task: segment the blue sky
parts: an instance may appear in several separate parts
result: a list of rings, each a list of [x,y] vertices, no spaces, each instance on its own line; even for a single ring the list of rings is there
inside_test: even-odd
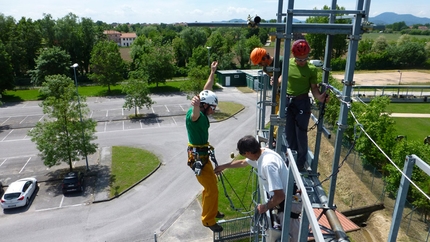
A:
[[[6,16],[11,16],[18,20],[23,16],[35,20],[43,18],[43,13],[48,13],[52,15],[54,19],[61,18],[71,12],[81,18],[83,17],[90,18],[94,21],[100,20],[109,23],[113,22],[126,23],[164,23],[187,22],[203,22],[218,21],[234,19],[246,19],[249,14],[252,16],[258,15],[264,19],[276,19],[276,15],[278,8],[278,0],[250,0],[246,1],[242,0],[218,0],[214,1],[200,0],[119,0],[114,1],[110,0],[75,0],[71,1],[57,0],[0,0],[0,13]],[[426,17],[430,18],[430,0],[414,0],[410,2],[406,0],[372,0],[370,10],[370,18],[384,12],[394,12],[400,14],[410,14],[420,17]],[[295,0],[295,9],[311,9],[315,8],[320,9],[325,5],[331,6],[331,0]],[[355,9],[356,1],[352,0],[338,0],[337,4],[344,7],[349,10]],[[284,11],[288,1],[284,0]]]

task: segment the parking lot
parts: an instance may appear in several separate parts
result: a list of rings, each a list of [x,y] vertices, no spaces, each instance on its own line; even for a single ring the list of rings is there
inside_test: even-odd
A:
[[[30,155],[19,155],[11,157],[0,157],[0,178],[5,186],[18,179],[26,177],[37,177],[39,182],[39,189],[31,201],[30,206],[6,210],[0,214],[0,218],[9,214],[25,212],[28,210],[37,212],[58,209],[73,206],[84,206],[93,202],[95,194],[94,187],[87,184],[95,184],[97,178],[88,173],[85,177],[85,188],[83,192],[74,192],[63,195],[61,188],[62,179],[61,178],[69,168],[68,164],[63,163],[50,169],[44,165],[42,159],[36,154]],[[139,111],[140,114],[144,113],[147,118],[132,120],[128,119],[129,114],[134,114],[134,110],[128,110],[121,108],[99,109],[92,109],[88,116],[97,121],[96,131],[95,135],[108,132],[117,132],[133,130],[141,130],[158,128],[176,126],[185,126],[185,120],[184,115],[189,107],[189,103],[185,104],[163,105],[155,105],[150,109],[145,108]],[[34,127],[36,123],[47,117],[41,112],[41,108],[35,102],[15,105],[7,108],[11,108],[27,110],[28,115],[13,115],[0,117],[0,146],[4,143],[10,142],[18,145],[22,142],[30,142],[31,138],[27,134]],[[98,154],[94,154],[93,157],[88,158],[90,168],[96,162]],[[85,167],[85,159],[74,163],[74,167]]]

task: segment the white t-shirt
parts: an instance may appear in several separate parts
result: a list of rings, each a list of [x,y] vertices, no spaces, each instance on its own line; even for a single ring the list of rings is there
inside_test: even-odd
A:
[[[283,190],[286,194],[287,182],[287,178],[288,172],[287,167],[285,163],[279,154],[272,150],[268,149],[262,149],[261,155],[257,161],[246,159],[246,162],[258,170],[259,179],[265,190],[272,196],[274,195],[274,190]]]

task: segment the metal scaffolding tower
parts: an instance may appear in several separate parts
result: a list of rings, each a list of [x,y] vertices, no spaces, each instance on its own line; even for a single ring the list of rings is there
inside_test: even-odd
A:
[[[307,241],[308,237],[312,237],[317,241],[349,241],[347,236],[336,214],[334,202],[334,197],[336,189],[337,173],[341,151],[343,134],[347,126],[347,117],[350,106],[352,88],[354,83],[353,77],[357,54],[358,44],[362,34],[373,27],[367,22],[370,5],[370,0],[357,0],[355,10],[337,10],[337,0],[332,0],[330,10],[307,10],[294,8],[294,0],[286,0],[286,10],[284,14],[284,1],[278,0],[277,23],[261,23],[258,16],[253,19],[249,18],[247,23],[188,23],[188,26],[232,27],[269,28],[276,28],[276,32],[271,34],[276,37],[273,69],[275,81],[280,75],[280,58],[281,43],[283,42],[284,57],[290,56],[290,47],[295,33],[327,34],[326,41],[322,80],[322,93],[327,88],[331,64],[332,49],[334,36],[340,34],[347,36],[348,42],[348,48],[346,65],[342,91],[336,90],[341,101],[340,113],[336,133],[335,147],[332,168],[333,173],[330,179],[330,185],[328,195],[326,195],[318,179],[317,173],[321,139],[323,134],[330,137],[330,134],[324,126],[322,118],[317,121],[317,134],[314,152],[308,150],[308,164],[310,168],[309,174],[304,176],[300,173],[295,164],[294,154],[288,147],[284,131],[286,123],[285,112],[275,113],[276,99],[277,81],[273,82],[273,86],[269,85],[267,77],[261,71],[261,88],[257,107],[259,111],[259,118],[257,130],[257,137],[279,153],[284,159],[289,161],[289,184],[286,194],[292,194],[293,185],[294,181],[302,192],[303,209],[299,236],[301,241]],[[291,210],[290,206],[285,206],[283,224],[281,234],[271,234],[270,230],[262,234],[265,236],[255,236],[256,240],[269,241],[288,241],[289,218]],[[293,23],[293,16],[325,16],[329,17],[329,23],[320,24],[314,23]],[[280,93],[286,93],[288,82],[288,74],[289,58],[285,58],[282,67],[282,80],[280,88]],[[322,209],[330,224],[330,228],[320,226],[313,210],[315,208]],[[346,24],[335,23],[336,17],[350,17],[352,23]],[[267,131],[263,125],[266,120],[266,108],[270,108],[270,127]],[[272,147],[274,126],[278,126],[276,138],[276,148]],[[286,99],[280,98],[279,110],[285,110],[286,104]],[[286,204],[291,204],[293,196],[286,196]],[[266,90],[271,89],[271,97],[266,97]],[[264,191],[260,190],[261,199],[265,200]],[[217,241],[222,241],[219,235]],[[322,104],[319,111],[322,112]],[[271,216],[268,211],[267,217]]]

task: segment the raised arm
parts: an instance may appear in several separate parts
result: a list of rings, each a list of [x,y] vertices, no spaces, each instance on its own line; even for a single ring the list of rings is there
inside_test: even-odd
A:
[[[218,62],[217,61],[213,61],[215,62],[212,62],[211,67],[211,72],[205,85],[203,90],[212,90],[212,88],[214,84],[215,73],[217,69]]]

